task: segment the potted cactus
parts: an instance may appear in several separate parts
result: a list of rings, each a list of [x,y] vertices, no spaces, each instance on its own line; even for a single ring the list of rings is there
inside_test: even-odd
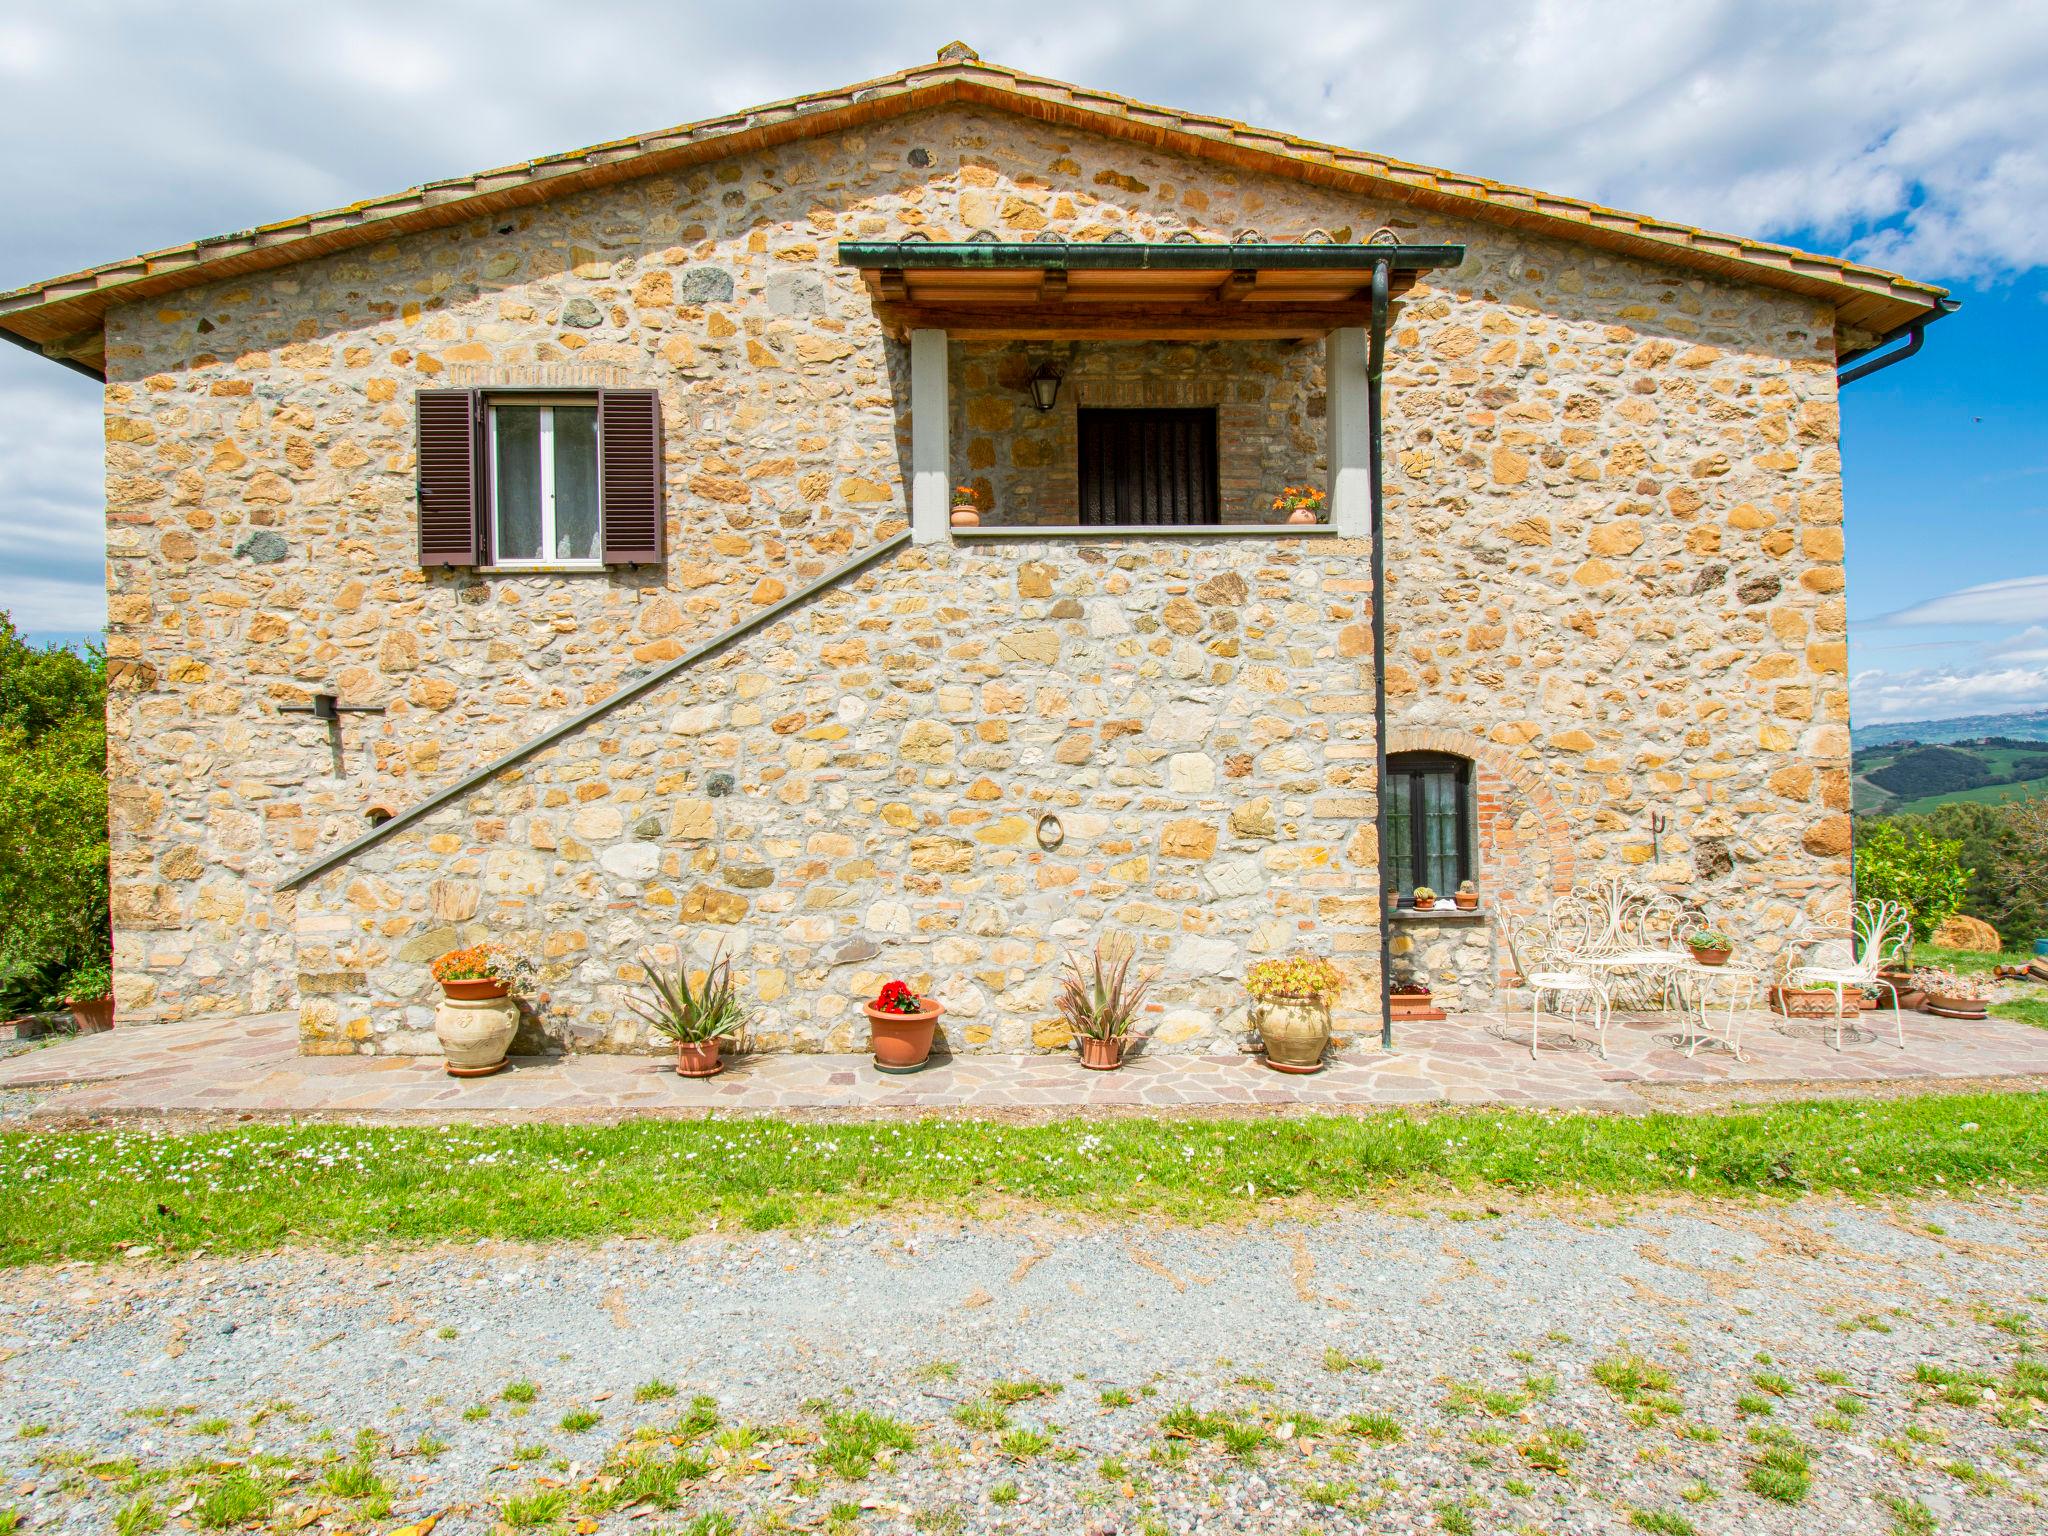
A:
[[[1417,885],[1412,892],[1412,899],[1415,909],[1419,911],[1432,910],[1438,899],[1437,891],[1426,885]]]
[[[655,1033],[677,1045],[677,1075],[702,1078],[718,1074],[722,1069],[722,1044],[738,1035],[747,1022],[747,1013],[732,979],[730,960],[720,947],[698,982],[693,985],[686,965],[668,971],[643,958],[651,999],[629,998],[628,1005]]]
[[[1479,896],[1475,882],[1468,879],[1461,882],[1453,897],[1455,905],[1459,910],[1475,910],[1479,902]]]
[[[1131,978],[1132,952],[1127,948],[1106,959],[1105,945],[1097,943],[1090,972],[1084,971],[1078,958],[1070,955],[1057,1002],[1060,1017],[1075,1038],[1082,1065],[1092,1070],[1113,1070],[1121,1065],[1132,1035],[1132,1026],[1150,987],[1150,977]]]

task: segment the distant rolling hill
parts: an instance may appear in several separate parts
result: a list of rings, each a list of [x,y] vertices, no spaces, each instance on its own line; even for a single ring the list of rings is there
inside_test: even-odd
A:
[[[2048,793],[2048,720],[2043,721],[2044,736],[2031,739],[2006,734],[1943,740],[1910,739],[1868,746],[1858,743],[1854,750],[1852,804],[1857,812],[1923,812],[1948,801],[2001,801]]]
[[[2048,742],[2048,709],[1995,715],[1963,716],[1939,720],[1899,722],[1853,727],[1852,748],[1860,756],[1866,749],[1897,743],[1939,744],[1978,741],[1996,737],[2029,742]]]

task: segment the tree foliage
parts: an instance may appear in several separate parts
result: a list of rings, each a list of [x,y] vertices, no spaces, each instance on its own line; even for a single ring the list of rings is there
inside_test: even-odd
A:
[[[1938,926],[1961,907],[1972,873],[1961,863],[1961,841],[1936,836],[1917,817],[1867,821],[1858,829],[1854,851],[1854,876],[1858,898],[1898,902],[1909,915],[1914,943],[1926,942]]]
[[[1877,834],[1876,827],[1893,826],[1909,837],[1917,834],[1958,845],[1958,862],[1969,872],[1966,892],[1956,910],[1991,923],[2011,947],[2025,948],[2035,936],[2048,935],[2048,796],[2003,803],[1951,802],[1917,814],[1862,819],[1858,826],[1859,847]]]
[[[14,1001],[53,1002],[51,979],[66,983],[77,973],[96,979],[110,961],[104,659],[99,653],[27,645],[6,615],[0,613],[0,925],[0,981],[10,981]],[[23,999],[23,988],[46,995]]]

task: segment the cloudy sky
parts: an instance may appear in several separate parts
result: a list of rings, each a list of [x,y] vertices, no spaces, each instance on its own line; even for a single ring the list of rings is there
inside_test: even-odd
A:
[[[2048,5],[2038,0],[1968,0],[1940,5],[1837,0],[1438,0],[1426,6],[1365,0],[1262,0],[1254,43],[1243,5],[1045,1],[991,21],[983,8],[902,2],[871,9],[780,0],[731,5],[348,0],[321,7],[197,0],[171,5],[0,0],[0,140],[8,147],[8,213],[0,223],[0,289],[164,245],[894,70],[961,34],[988,59],[1102,88],[1704,225],[1862,257],[1955,287],[1966,309],[1931,332],[1923,355],[1845,394],[1855,706],[1858,723],[2048,705]],[[0,606],[35,633],[87,632],[102,623],[98,394],[90,381],[0,347]]]

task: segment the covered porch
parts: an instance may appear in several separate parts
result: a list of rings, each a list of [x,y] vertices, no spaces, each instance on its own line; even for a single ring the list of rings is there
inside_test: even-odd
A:
[[[842,242],[839,259],[859,272],[886,330],[909,347],[908,402],[913,536],[921,543],[948,537],[955,492],[970,489],[982,520],[959,537],[1145,530],[1186,533],[1271,531],[1287,518],[1272,502],[1285,487],[1312,486],[1327,493],[1320,530],[1361,538],[1371,531],[1376,382],[1393,304],[1426,271],[1462,262],[1462,246],[1338,243],[1323,237],[1285,246],[1247,238],[1232,242]]]

